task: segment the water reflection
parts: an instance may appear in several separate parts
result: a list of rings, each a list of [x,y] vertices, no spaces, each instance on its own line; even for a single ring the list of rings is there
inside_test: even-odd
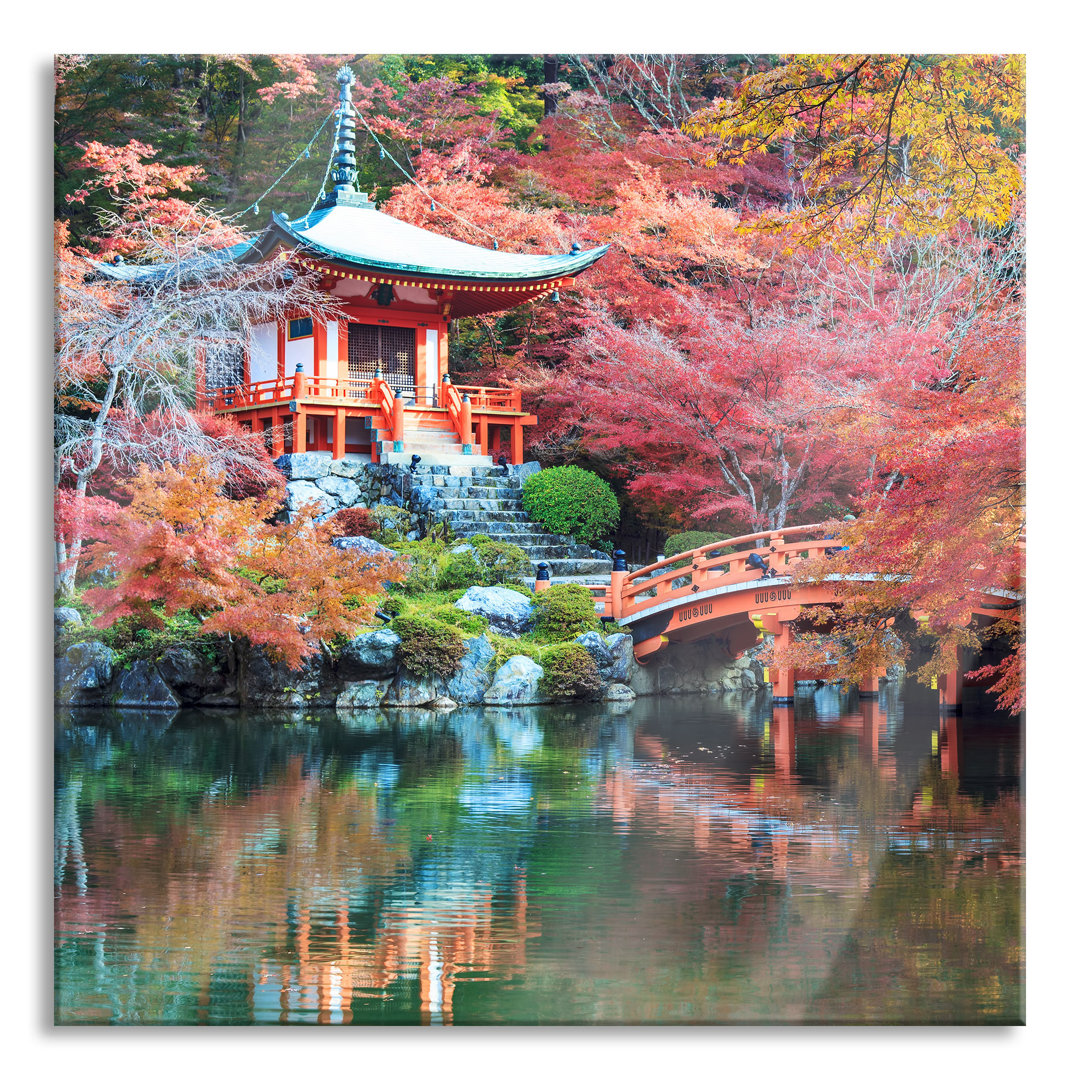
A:
[[[172,719],[82,713],[58,718],[56,782],[56,1012],[59,1023],[287,1023],[1016,1022],[1021,1016],[1019,732],[983,714],[938,719],[910,688],[868,702],[828,689],[801,693],[794,708],[774,710],[755,697],[639,701],[632,707],[426,710],[280,718],[182,713]]]

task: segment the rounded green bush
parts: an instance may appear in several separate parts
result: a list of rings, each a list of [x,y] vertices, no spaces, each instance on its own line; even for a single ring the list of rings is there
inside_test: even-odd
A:
[[[393,620],[392,628],[401,639],[398,654],[401,664],[412,673],[424,677],[437,675],[448,677],[452,675],[467,650],[460,630],[438,619],[414,615],[403,615]]]
[[[664,547],[664,556],[668,558],[698,548],[731,538],[729,534],[702,530],[696,530],[677,533],[667,538]],[[729,548],[721,548],[710,554],[730,554],[733,549]]]
[[[536,628],[538,632],[548,637],[562,638],[573,637],[585,632],[601,630],[601,623],[595,609],[595,600],[587,588],[578,584],[559,583],[535,595]]]
[[[530,518],[556,534],[571,536],[580,543],[591,544],[616,528],[619,522],[619,507],[615,494],[607,482],[595,474],[573,465],[545,469],[529,477],[522,486],[523,506]]]
[[[596,660],[582,644],[572,642],[553,645],[543,651],[541,661],[543,672],[538,684],[540,691],[548,697],[582,697],[596,695],[603,685]]]

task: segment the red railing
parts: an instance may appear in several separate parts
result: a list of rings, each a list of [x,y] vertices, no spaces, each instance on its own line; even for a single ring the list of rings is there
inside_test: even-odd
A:
[[[238,409],[269,406],[294,399],[295,376],[290,376],[212,390],[212,405],[216,410]],[[378,380],[362,380],[345,377],[318,376],[304,375],[304,396],[326,402],[342,404],[367,401],[377,405],[380,399],[373,387]],[[431,399],[431,407],[449,408],[446,387],[453,387],[459,410],[463,394],[470,397],[471,412],[521,412],[521,390],[511,388],[457,385],[446,382],[440,388],[437,401]],[[416,390],[418,403],[435,393],[419,386]],[[405,397],[409,398],[412,392],[406,392]]]

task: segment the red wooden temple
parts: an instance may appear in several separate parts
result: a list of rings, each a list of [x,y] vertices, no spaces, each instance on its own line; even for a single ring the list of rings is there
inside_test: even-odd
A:
[[[292,220],[278,213],[255,241],[238,247],[231,257],[240,263],[282,258],[321,274],[321,287],[341,303],[332,319],[300,317],[256,328],[243,355],[210,365],[200,379],[200,393],[216,412],[235,415],[242,425],[265,434],[274,455],[328,450],[334,458],[357,454],[376,462],[408,463],[418,451],[425,463],[441,464],[470,454],[475,464],[490,464],[485,455],[505,454],[511,465],[523,462],[523,430],[537,419],[522,409],[520,389],[461,385],[450,380],[447,342],[451,319],[506,310],[573,285],[575,276],[603,256],[607,246],[552,256],[502,252],[454,240],[383,214],[356,187],[354,111],[351,98],[352,72],[346,67],[338,71],[340,99],[332,191],[306,217]]]

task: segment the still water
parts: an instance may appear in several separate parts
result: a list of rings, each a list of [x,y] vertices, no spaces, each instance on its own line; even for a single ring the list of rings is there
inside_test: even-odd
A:
[[[762,696],[639,700],[635,704],[307,715],[211,713],[66,713],[57,720],[55,822],[55,1019],[62,1024],[294,1024],[1017,1023],[1023,1020],[1021,741],[1019,726],[976,700],[960,718],[938,718],[936,696],[910,683],[869,702],[828,687],[800,695],[794,709],[773,711]]]

